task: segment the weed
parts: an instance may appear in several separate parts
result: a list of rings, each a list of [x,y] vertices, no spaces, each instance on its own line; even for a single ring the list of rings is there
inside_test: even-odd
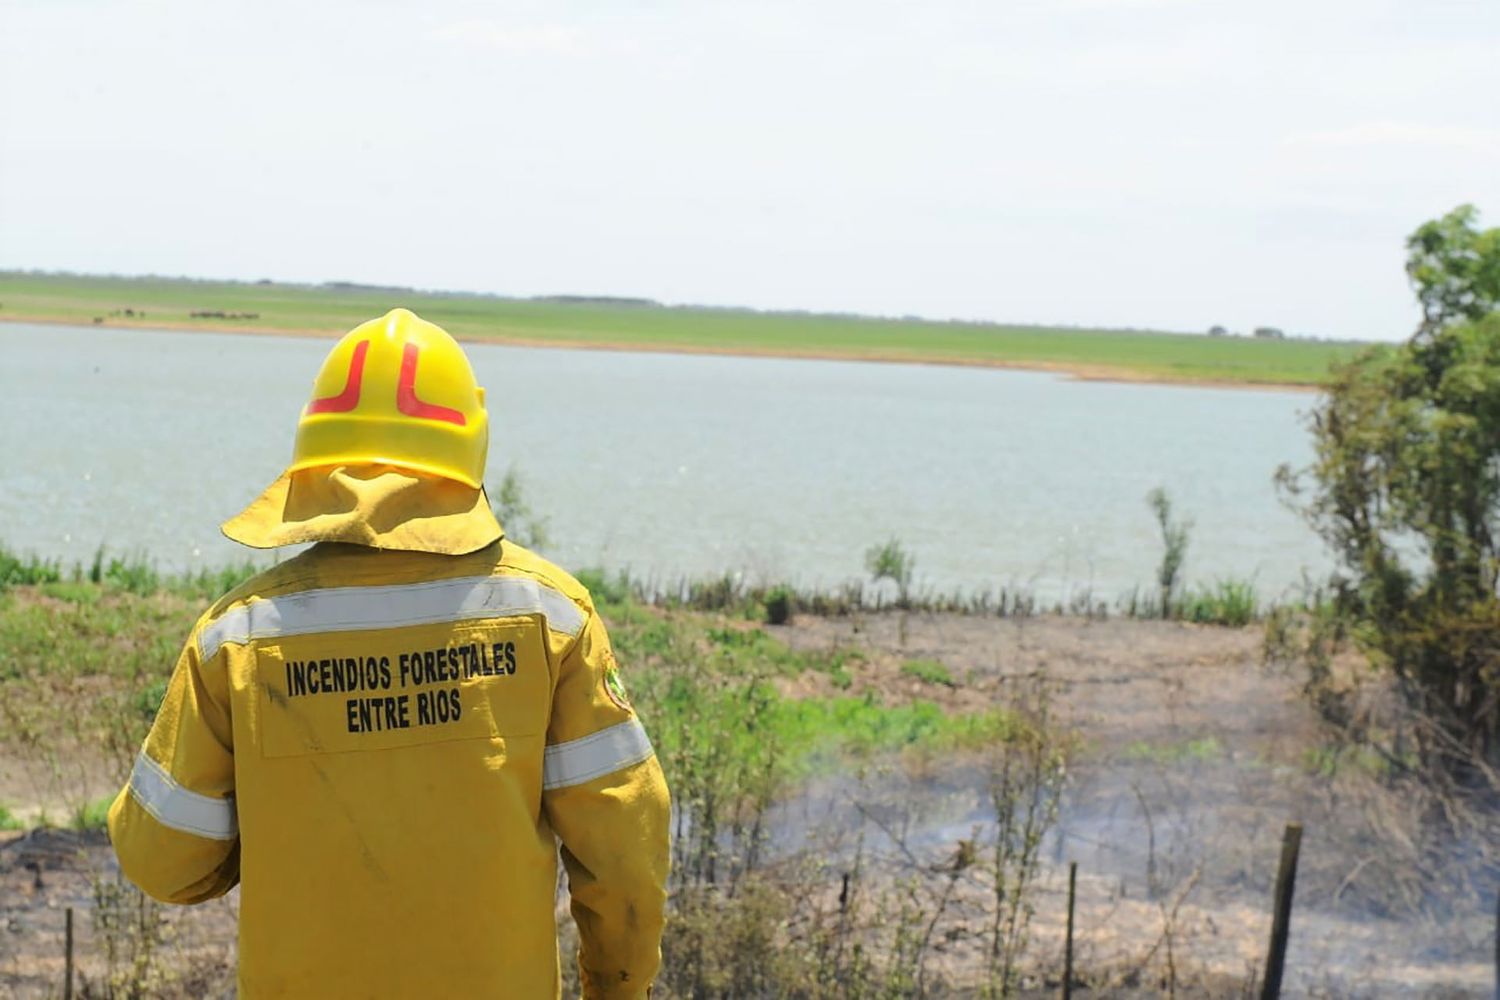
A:
[[[929,659],[911,659],[902,664],[900,671],[903,675],[913,677],[927,684],[939,685],[955,689],[958,685],[948,668],[940,662]]]
[[[1218,582],[1213,587],[1189,591],[1175,604],[1173,616],[1190,622],[1238,627],[1244,626],[1256,619],[1259,610],[1254,586],[1249,581],[1226,579]]]
[[[988,934],[987,996],[1008,996],[1016,989],[1034,907],[1031,890],[1039,872],[1041,843],[1056,820],[1067,771],[1068,746],[1053,727],[1050,709],[1050,690],[1040,681],[1019,702],[1016,710],[1026,723],[1012,731],[1011,740],[992,751],[988,785],[995,827],[986,865],[994,901]]]
[[[1157,575],[1160,597],[1160,608],[1171,608],[1181,568],[1186,556],[1192,521],[1173,517],[1172,503],[1162,486],[1148,492],[1147,501],[1155,516],[1162,538],[1163,552]]]
[[[104,953],[105,971],[102,980],[96,983],[83,976],[83,995],[88,996],[135,998],[161,995],[170,978],[163,964],[166,927],[161,906],[125,880],[121,874],[110,876],[96,875],[93,880],[93,929]]]
[[[623,572],[611,575],[598,568],[586,568],[575,572],[576,579],[587,588],[596,605],[604,608],[622,606],[631,600],[633,587],[630,578]]]
[[[1202,763],[1216,760],[1223,756],[1223,746],[1215,736],[1208,736],[1172,744],[1152,744],[1141,741],[1133,742],[1123,750],[1122,756],[1125,760],[1146,762],[1163,765],[1197,762]]]
[[[0,804],[0,831],[8,831],[24,829],[25,824],[16,816],[4,804]]]
[[[873,580],[877,585],[883,580],[890,580],[897,588],[899,605],[904,608],[908,606],[915,561],[914,557],[904,549],[899,540],[892,538],[883,544],[870,547],[865,554],[865,565]]]
[[[0,592],[9,586],[46,584],[55,582],[61,579],[60,565],[56,562],[42,559],[34,555],[21,556],[0,544]]]
[[[1368,747],[1350,746],[1320,745],[1304,750],[1301,757],[1302,765],[1307,772],[1328,779],[1334,778],[1342,769],[1353,769],[1374,777],[1384,778],[1391,775],[1392,769],[1388,761]]]
[[[485,490],[492,498],[492,508],[508,538],[525,547],[537,549],[546,548],[549,543],[548,524],[547,519],[536,514],[524,494],[523,482],[519,471],[513,466],[507,469],[497,489],[493,491]]]
[[[71,818],[71,825],[73,829],[81,831],[93,831],[102,830],[107,826],[108,813],[113,801],[113,796],[105,796],[88,802],[76,807]]]
[[[766,623],[772,625],[783,625],[789,622],[795,606],[795,593],[791,588],[784,585],[778,585],[767,591],[763,600],[766,611]]]

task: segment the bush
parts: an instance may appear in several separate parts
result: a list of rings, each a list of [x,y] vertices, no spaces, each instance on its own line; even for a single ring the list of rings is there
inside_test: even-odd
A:
[[[1419,755],[1430,764],[1500,755],[1500,538],[1495,529],[1500,520],[1500,313],[1480,321],[1449,326],[1418,336],[1395,351],[1371,351],[1336,369],[1327,393],[1311,415],[1316,460],[1301,473],[1282,467],[1277,479],[1292,502],[1329,544],[1341,563],[1335,604],[1368,655],[1393,673],[1408,704],[1433,725],[1414,734]]]
[[[1194,623],[1241,627],[1255,620],[1259,610],[1257,597],[1253,585],[1247,581],[1235,580],[1221,580],[1211,588],[1190,591],[1177,603],[1177,617]]]
[[[32,555],[22,557],[0,544],[0,591],[11,585],[34,585],[58,582],[61,578],[60,566],[54,561],[47,561]]]
[[[783,625],[788,623],[792,613],[794,602],[794,592],[788,587],[779,585],[773,588],[766,593],[764,600],[767,623],[771,625]]]

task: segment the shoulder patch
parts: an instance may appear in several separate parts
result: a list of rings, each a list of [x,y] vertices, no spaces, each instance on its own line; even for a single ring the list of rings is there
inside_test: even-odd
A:
[[[634,713],[629,701],[626,688],[612,650],[606,654],[606,660],[603,681],[604,690],[609,699],[620,708],[625,711]]]

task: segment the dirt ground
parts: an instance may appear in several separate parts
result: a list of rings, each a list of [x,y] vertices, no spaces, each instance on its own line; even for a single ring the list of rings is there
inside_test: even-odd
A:
[[[1383,894],[1367,815],[1377,801],[1361,776],[1319,770],[1319,725],[1298,694],[1298,679],[1260,666],[1260,629],[1235,630],[1173,623],[1045,617],[1027,619],[889,613],[838,619],[799,618],[771,632],[796,649],[856,649],[847,690],[836,689],[829,675],[810,672],[785,682],[789,694],[874,694],[884,699],[925,698],[962,711],[1010,704],[1018,693],[1046,684],[1055,720],[1078,738],[1057,825],[1045,843],[1032,937],[1033,954],[1062,954],[1067,862],[1078,861],[1077,961],[1114,995],[1164,992],[1163,957],[1170,951],[1181,995],[1231,995],[1260,966],[1269,934],[1271,885],[1285,823],[1305,823],[1287,976],[1287,995],[1483,997],[1493,992],[1494,896],[1420,900],[1404,910]],[[97,918],[115,875],[107,846],[98,836],[49,832],[0,840],[0,996],[60,996],[65,908],[75,907],[80,970],[97,984],[107,973],[110,938]],[[985,761],[976,755],[955,754],[951,759],[908,761],[865,773],[819,778],[778,810],[775,839],[784,850],[883,816],[870,838],[897,867],[902,851],[940,858],[987,820]],[[186,979],[160,985],[159,995],[231,996],[236,896],[206,906],[165,911],[161,948],[172,949]],[[949,969],[972,964],[980,939],[962,930],[979,906],[979,886],[962,883],[938,951]],[[920,680],[900,668],[912,659],[937,660],[947,668],[953,685]],[[116,967],[128,960],[128,940],[116,940]]]
[[[1258,626],[1236,629],[1168,622],[1113,619],[1098,621],[1050,616],[1004,619],[961,615],[909,614],[885,613],[844,618],[799,617],[790,627],[769,630],[795,649],[854,649],[862,652],[863,663],[850,668],[853,682],[846,693],[923,698],[960,711],[978,711],[1003,702],[1007,691],[1032,681],[1047,680],[1057,684],[1059,716],[1077,729],[1095,753],[1114,754],[1143,741],[1157,746],[1211,736],[1244,752],[1276,753],[1276,747],[1305,747],[1316,735],[1314,718],[1302,708],[1294,680],[1259,669],[1262,632]],[[955,685],[930,684],[901,672],[901,665],[915,659],[937,660],[948,668]],[[805,673],[788,687],[795,693],[837,694],[826,674]]]
[[[1408,830],[1389,817],[1401,809],[1367,772],[1322,767],[1323,730],[1299,692],[1300,679],[1261,664],[1262,631],[1140,620],[1091,621],[1049,616],[1027,619],[895,613],[842,619],[804,618],[773,632],[797,649],[861,649],[864,661],[851,666],[849,693],[896,693],[970,711],[1012,703],[1018,692],[1046,684],[1055,720],[1078,739],[1056,827],[1045,843],[1033,940],[1042,954],[1062,955],[1068,861],[1078,861],[1079,966],[1109,971],[1104,980],[1155,991],[1169,944],[1186,994],[1231,990],[1262,966],[1269,938],[1273,882],[1286,823],[1304,824],[1286,977],[1288,995],[1489,997],[1496,988],[1494,885],[1466,897],[1408,898],[1385,885],[1380,834],[1397,841]],[[989,819],[984,761],[957,758],[943,766],[889,770],[857,784],[832,782],[810,789],[783,824],[794,829],[847,828],[881,808],[908,850],[942,856]],[[900,670],[912,659],[935,660],[947,666],[954,686],[924,682]],[[833,694],[828,676],[805,674],[788,686]],[[1450,851],[1454,867],[1471,853],[1460,843]],[[1144,955],[1158,980],[1140,980]],[[946,945],[962,951],[962,934]]]
[[[112,983],[143,982],[145,996],[221,998],[234,996],[234,947],[238,893],[192,908],[152,906],[143,911],[133,905],[138,896],[124,893],[105,834],[40,829],[24,833],[0,833],[0,996],[20,998],[60,997],[65,979],[67,910],[74,913],[75,996],[110,997]],[[147,968],[170,970],[166,977],[138,971]]]

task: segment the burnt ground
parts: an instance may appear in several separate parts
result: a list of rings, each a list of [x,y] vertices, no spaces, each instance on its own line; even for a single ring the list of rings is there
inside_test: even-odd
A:
[[[1044,684],[1055,727],[1075,740],[1057,825],[1045,839],[1033,938],[1038,952],[1061,959],[1068,861],[1078,861],[1078,967],[1099,970],[1104,983],[1160,986],[1168,948],[1185,992],[1231,992],[1259,969],[1267,950],[1274,876],[1286,823],[1304,824],[1286,983],[1291,994],[1334,996],[1491,996],[1495,987],[1495,885],[1457,878],[1476,845],[1423,843],[1399,795],[1391,794],[1359,755],[1331,756],[1322,726],[1301,695],[1299,678],[1261,664],[1262,631],[1154,621],[1061,618],[1001,619],[912,613],[833,619],[803,619],[773,632],[798,649],[859,649],[864,661],[849,667],[849,692],[922,697],[967,712],[1033,698]],[[792,807],[782,826],[848,830],[874,815],[883,817],[888,858],[946,856],[993,818],[985,759],[959,754],[947,761],[912,760],[859,781],[823,781]],[[934,660],[947,666],[954,685],[926,683],[900,670],[911,659]],[[1409,874],[1420,848],[1453,878],[1424,883]],[[953,966],[976,966],[978,941],[965,945],[961,933],[951,947]],[[805,675],[788,686],[835,694],[827,675]],[[963,879],[956,906],[977,908],[978,885]],[[973,926],[973,912],[955,918],[955,927]]]
[[[1269,931],[1271,886],[1285,822],[1306,824],[1288,967],[1288,995],[1489,997],[1493,988],[1494,893],[1450,894],[1395,879],[1410,828],[1370,774],[1354,765],[1327,766],[1318,721],[1299,696],[1297,678],[1260,666],[1260,632],[1141,621],[1058,618],[1007,619],[892,613],[839,619],[802,618],[771,632],[796,649],[855,649],[847,690],[813,671],[783,682],[791,694],[872,694],[887,701],[924,698],[964,712],[1009,705],[1046,687],[1055,728],[1075,742],[1059,818],[1043,844],[1029,954],[1061,967],[1067,861],[1078,861],[1077,967],[1110,995],[1166,990],[1168,960],[1182,995],[1239,995],[1263,958]],[[99,834],[0,834],[0,996],[60,996],[65,908],[75,907],[79,970],[97,985],[111,974],[126,975],[148,939],[171,977],[153,982],[149,995],[232,996],[235,895],[204,906],[147,913],[142,935],[142,913],[119,910],[110,850]],[[785,849],[822,840],[833,859],[858,828],[875,870],[882,863],[897,878],[909,858],[943,858],[990,820],[987,761],[981,752],[925,754],[816,780],[777,811],[776,842]],[[967,876],[959,880],[935,949],[934,970],[959,984],[979,963],[983,886]],[[911,659],[935,660],[947,667],[953,685],[919,680],[900,670]],[[1452,845],[1453,866],[1462,867],[1465,845]]]
[[[66,961],[66,912],[74,910],[74,947],[77,997],[131,995],[126,984],[140,986],[139,996],[226,997],[234,995],[234,946],[238,893],[192,908],[140,905],[143,897],[125,891],[104,833],[38,829],[23,833],[0,833],[0,996],[13,997],[61,997]]]

